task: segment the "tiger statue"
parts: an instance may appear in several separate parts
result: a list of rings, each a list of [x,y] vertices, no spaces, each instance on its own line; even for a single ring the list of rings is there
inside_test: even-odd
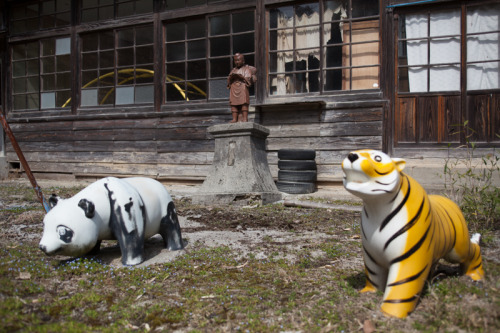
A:
[[[425,283],[435,263],[442,258],[452,263],[459,263],[463,272],[474,280],[481,280],[484,276],[479,244],[479,234],[475,234],[470,241],[465,220],[458,206],[447,198],[436,195],[427,195],[422,186],[409,176],[402,172],[406,163],[403,159],[391,158],[382,152],[373,150],[360,150],[349,153],[342,163],[344,174],[343,184],[346,190],[362,199],[364,205],[361,221],[362,244],[366,278],[366,285],[360,292],[373,292],[379,289],[384,292],[381,310],[385,315],[404,318],[414,310]]]

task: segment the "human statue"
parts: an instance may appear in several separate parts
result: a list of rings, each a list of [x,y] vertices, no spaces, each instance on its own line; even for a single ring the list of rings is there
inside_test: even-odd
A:
[[[248,122],[249,100],[249,87],[253,85],[257,80],[255,67],[245,64],[245,60],[243,55],[239,53],[236,53],[233,58],[235,67],[231,71],[228,77],[228,89],[230,89],[230,96],[229,101],[231,108],[232,118],[231,123],[242,122]]]

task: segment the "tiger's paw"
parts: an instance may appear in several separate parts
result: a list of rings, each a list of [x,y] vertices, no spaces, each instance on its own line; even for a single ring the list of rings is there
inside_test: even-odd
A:
[[[482,264],[480,267],[474,270],[469,271],[465,274],[468,276],[473,280],[475,281],[479,281],[483,279],[484,277],[484,271],[482,268]]]
[[[376,292],[377,290],[377,288],[372,284],[368,281],[366,281],[366,283],[365,287],[361,290],[358,292],[362,293],[371,292]]]

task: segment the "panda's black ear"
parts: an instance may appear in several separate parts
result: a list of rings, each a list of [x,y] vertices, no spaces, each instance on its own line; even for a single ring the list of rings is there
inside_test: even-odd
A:
[[[93,218],[95,214],[95,208],[94,204],[86,199],[81,199],[78,204],[78,206],[82,208],[84,210],[86,218]]]
[[[49,203],[50,208],[52,208],[56,206],[60,198],[60,197],[55,194],[52,194],[48,201]]]

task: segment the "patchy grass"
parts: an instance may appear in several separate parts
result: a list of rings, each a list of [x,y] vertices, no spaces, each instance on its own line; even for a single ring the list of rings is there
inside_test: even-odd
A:
[[[455,267],[444,265],[429,283],[415,312],[405,320],[386,318],[379,311],[382,293],[360,294],[359,290],[365,285],[359,236],[359,213],[318,209],[287,208],[282,205],[270,205],[249,209],[229,207],[219,208],[196,206],[185,200],[177,202],[179,214],[199,222],[208,230],[231,230],[243,228],[276,229],[296,234],[311,233],[311,239],[296,243],[293,260],[284,260],[281,255],[282,247],[270,238],[262,237],[269,256],[265,259],[258,259],[250,254],[244,257],[228,246],[208,247],[200,243],[190,245],[184,254],[169,262],[142,267],[115,267],[92,257],[64,260],[45,256],[37,247],[44,213],[42,207],[34,200],[24,205],[34,208],[23,212],[0,210],[0,225],[6,232],[2,233],[0,245],[0,332],[50,332],[54,331],[75,332],[164,331],[203,332],[207,331],[260,332],[300,331],[305,332],[352,332],[362,330],[364,321],[369,320],[379,332],[430,332],[443,331],[491,332],[500,330],[500,270],[498,233],[492,232],[486,245],[482,247],[486,277],[483,282],[475,283],[465,276],[457,276]],[[9,195],[28,197],[30,188],[13,189],[0,186],[0,196],[4,205],[15,204],[20,199]],[[327,241],[317,243],[314,234],[329,235]],[[77,193],[77,187],[67,193]],[[23,230],[19,234],[11,230]]]

